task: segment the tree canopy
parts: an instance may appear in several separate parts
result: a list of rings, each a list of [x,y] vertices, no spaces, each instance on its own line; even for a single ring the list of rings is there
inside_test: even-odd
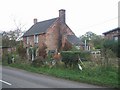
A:
[[[95,49],[100,49],[101,48],[101,44],[103,41],[103,36],[99,35],[96,34],[90,31],[88,33],[87,31],[84,35],[80,36],[80,38],[84,43],[86,39],[87,43],[88,44],[92,45]]]

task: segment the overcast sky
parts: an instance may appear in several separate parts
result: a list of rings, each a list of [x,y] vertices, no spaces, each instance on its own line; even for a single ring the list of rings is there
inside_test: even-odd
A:
[[[28,30],[33,24],[33,19],[36,18],[39,20],[37,21],[41,21],[57,17],[59,16],[58,10],[63,9],[67,10],[66,11],[66,22],[67,24],[77,36],[83,35],[84,34],[88,31],[91,31],[97,34],[101,35],[102,33],[115,28],[118,27],[118,1],[120,0],[0,0],[0,31],[5,31],[14,30],[16,27],[15,23],[19,26],[20,23],[23,27],[22,30]],[[15,19],[15,22],[14,21]]]

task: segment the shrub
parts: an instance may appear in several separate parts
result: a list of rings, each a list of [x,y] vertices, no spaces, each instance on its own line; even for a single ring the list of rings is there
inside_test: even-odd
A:
[[[32,45],[29,49],[29,58],[31,61],[32,57],[33,54],[34,58],[36,58],[36,56],[37,52],[36,54],[37,47],[32,47]]]
[[[82,61],[90,61],[91,59],[91,53],[88,51],[81,51],[80,54],[79,54]]]
[[[44,58],[40,56],[38,57],[36,57],[34,61],[32,63],[33,66],[38,67],[45,65],[44,64]]]
[[[79,51],[81,49],[79,49],[75,46],[73,45],[70,51]]]
[[[65,64],[66,67],[69,67],[67,66],[72,67],[76,67],[79,59],[79,57],[83,59],[84,57],[84,60],[88,60],[88,57],[90,57],[90,53],[88,52],[72,51],[63,51],[61,52],[62,60]]]
[[[17,51],[19,55],[22,59],[25,58],[26,58],[26,48],[23,47],[23,45],[19,45],[17,48]]]
[[[46,51],[46,47],[47,48],[45,44],[42,44],[44,45],[40,48],[39,49],[38,51],[39,55],[40,56],[44,58],[45,59],[47,55]]]
[[[12,54],[10,53],[5,53],[7,54],[3,54],[2,57],[2,63],[3,65],[7,64],[11,64],[12,62]]]
[[[118,57],[120,57],[119,53],[117,52],[120,52],[120,47],[119,49],[120,44],[120,40],[116,41],[112,40],[105,40],[102,45],[102,51],[104,52],[109,49],[110,50]],[[103,53],[103,55],[104,55],[104,54]]]
[[[102,53],[101,54],[103,58],[102,61],[102,65],[106,68],[110,66],[114,66],[113,65],[118,66],[117,63],[117,59],[116,61],[117,57],[120,57],[118,51],[119,53],[119,49],[120,43],[119,44],[120,41],[108,40],[104,40],[103,44],[102,45],[101,51]],[[116,64],[117,65],[115,65],[115,64]]]

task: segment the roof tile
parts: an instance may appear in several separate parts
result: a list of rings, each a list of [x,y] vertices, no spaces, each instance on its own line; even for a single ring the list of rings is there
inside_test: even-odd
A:
[[[58,19],[56,18],[52,18],[54,19],[51,19],[39,22],[33,25],[29,30],[25,32],[23,36],[28,36],[42,33],[45,33],[48,28]]]

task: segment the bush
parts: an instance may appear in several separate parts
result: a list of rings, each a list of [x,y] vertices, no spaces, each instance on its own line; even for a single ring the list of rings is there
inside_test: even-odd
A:
[[[64,62],[66,67],[68,67],[68,65],[71,67],[76,64],[76,66],[78,62],[78,58],[79,52],[65,51],[63,52],[61,52],[62,58],[63,63]]]
[[[26,58],[26,48],[23,47],[23,45],[19,45],[17,48],[17,51],[19,55],[22,59]]]
[[[88,51],[84,51],[80,52],[80,59],[83,61],[90,61],[91,59],[91,53]]]
[[[4,65],[13,63],[12,62],[12,54],[10,53],[5,53],[7,54],[3,54],[2,57],[2,64]]]
[[[79,51],[81,49],[79,49],[75,46],[73,45],[70,51]]]
[[[83,59],[81,60],[85,59],[83,60],[88,60],[90,57],[90,52],[86,52],[74,51],[63,51],[61,52],[62,60],[65,64],[66,67],[69,67],[67,66],[72,67],[76,67],[79,59],[79,57]]]
[[[46,51],[46,47],[47,48],[45,44],[42,44],[44,45],[40,48],[39,49],[38,51],[39,55],[40,56],[44,58],[45,59],[47,55]]]
[[[103,45],[102,43],[101,53],[102,51],[101,56],[103,57],[102,61],[102,65],[106,68],[110,66],[114,66],[112,65],[117,66],[118,66],[117,63],[118,63],[116,59],[117,59],[117,56],[119,59],[120,56],[118,52],[120,51],[119,49],[120,49],[119,47],[120,45],[119,41],[120,43],[119,39],[118,41],[110,40],[104,40]]]
[[[36,57],[37,52],[36,54],[37,47],[31,47],[33,46],[30,47],[28,53],[29,51],[29,59],[32,60],[32,55],[33,55],[35,59]]]
[[[112,40],[105,40],[102,45],[102,49],[104,53],[106,50],[110,50],[118,57],[120,57],[119,53],[117,52],[120,52],[120,47],[119,49],[120,44],[120,40],[116,41]]]
[[[38,67],[45,65],[44,64],[44,58],[40,56],[38,57],[36,57],[34,61],[32,63],[33,66]]]

